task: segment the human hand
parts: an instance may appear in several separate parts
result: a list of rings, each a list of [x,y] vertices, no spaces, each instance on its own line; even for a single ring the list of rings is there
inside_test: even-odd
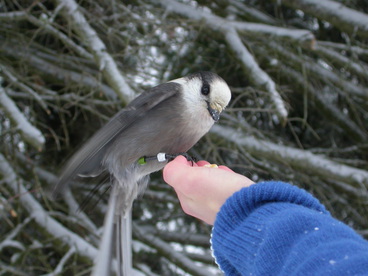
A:
[[[192,162],[188,161],[183,156],[179,156],[166,165],[163,171],[163,175],[164,181],[174,188],[176,192],[184,212],[190,215],[198,218],[209,224],[213,225],[217,214],[220,208],[231,195],[242,188],[252,185],[254,182],[244,176],[234,172],[226,166],[220,166],[216,168],[203,167],[209,162],[204,161],[200,161],[192,165]]]

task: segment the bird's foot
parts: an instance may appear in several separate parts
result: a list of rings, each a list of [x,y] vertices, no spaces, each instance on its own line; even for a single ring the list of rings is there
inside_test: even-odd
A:
[[[194,157],[189,155],[188,153],[184,152],[183,153],[173,154],[166,154],[166,157],[168,161],[172,161],[174,159],[179,156],[183,156],[188,160],[186,161],[190,161],[192,163],[192,167],[198,160]]]

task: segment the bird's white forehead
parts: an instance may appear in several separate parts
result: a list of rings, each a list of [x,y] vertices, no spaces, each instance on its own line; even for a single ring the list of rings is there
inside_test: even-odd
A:
[[[231,97],[231,93],[230,89],[226,83],[226,82],[223,81],[219,79],[217,80],[215,80],[211,85],[212,93],[211,97],[211,101],[220,105],[222,108],[223,109],[227,106],[230,101]]]

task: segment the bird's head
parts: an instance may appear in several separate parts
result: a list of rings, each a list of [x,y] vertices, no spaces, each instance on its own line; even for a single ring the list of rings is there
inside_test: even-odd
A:
[[[231,98],[231,93],[230,89],[225,81],[219,76],[211,72],[198,72],[179,79],[171,81],[178,83],[182,85],[183,98],[188,106],[191,110],[200,112],[204,110],[204,109],[208,111],[208,115],[216,122],[218,121],[221,113],[225,108],[228,104]]]

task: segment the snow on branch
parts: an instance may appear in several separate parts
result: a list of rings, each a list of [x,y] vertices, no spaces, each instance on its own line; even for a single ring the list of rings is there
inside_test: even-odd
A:
[[[76,53],[82,57],[92,60],[93,56],[82,47],[78,45],[71,39],[63,33],[58,30],[51,25],[51,22],[49,22],[49,19],[44,16],[45,17],[41,20],[29,14],[27,14],[27,20],[43,29],[57,38],[61,41],[67,46],[71,49],[75,51]]]
[[[295,70],[287,66],[283,65],[279,65],[280,73],[292,79],[295,84],[298,84],[306,90],[313,98],[320,111],[325,114],[327,118],[330,118],[334,120],[334,124],[338,125],[346,132],[351,136],[360,141],[367,141],[367,134],[353,121],[345,114],[323,96],[323,94],[314,87],[310,85],[305,86],[305,80],[302,74]]]
[[[25,19],[26,17],[26,13],[22,11],[16,11],[12,12],[8,12],[0,13],[0,21],[7,22],[5,21],[14,20],[18,20]]]
[[[88,22],[79,8],[78,4],[73,0],[56,0],[57,3],[63,7],[64,17],[70,22],[72,27],[79,36],[83,44],[85,44],[92,53],[94,58],[107,81],[112,87],[122,101],[126,103],[130,102],[135,96],[134,92],[121,74],[114,60],[108,52],[105,45],[96,32]]]
[[[269,94],[271,99],[273,102],[279,117],[284,120],[287,118],[288,113],[285,106],[283,101],[280,95],[276,89],[276,85],[269,75],[262,70],[254,58],[249,52],[242,42],[237,33],[233,28],[229,28],[225,34],[225,38],[229,45],[238,57],[252,81],[260,87],[264,88]]]
[[[5,247],[9,247],[9,246],[18,248],[22,250],[25,250],[25,247],[18,241],[17,241],[14,239],[24,228],[32,219],[33,218],[27,217],[24,221],[18,224],[9,234],[4,237],[2,237],[2,241],[0,243],[0,253]]]
[[[242,42],[238,32],[245,31],[255,33],[259,33],[288,38],[299,41],[310,41],[311,45],[314,45],[314,36],[309,31],[303,30],[295,30],[254,23],[250,24],[249,23],[230,21],[201,10],[170,0],[160,0],[159,2],[170,11],[177,13],[189,18],[199,21],[201,20],[205,22],[209,28],[223,33],[229,46],[236,54],[242,64],[250,79],[255,85],[264,89],[268,92],[273,103],[276,108],[276,113],[282,121],[285,121],[288,115],[286,108],[280,95],[276,88],[275,82],[270,78],[268,74],[261,69],[256,61]]]
[[[285,52],[284,48],[273,42],[269,42],[268,46],[272,47],[273,51],[277,51],[279,55],[284,56],[289,62],[293,62],[305,68],[311,73],[317,77],[322,79],[325,81],[327,80],[334,84],[338,87],[342,87],[348,93],[356,96],[365,100],[368,100],[368,88],[362,86],[358,83],[344,79],[339,73],[333,70],[328,69],[315,62],[311,60],[302,60],[296,55],[289,51]]]
[[[79,223],[81,224],[92,233],[97,233],[97,227],[84,212],[79,210],[79,205],[76,200],[69,187],[63,191],[62,195],[64,200],[69,208],[69,212],[73,214],[77,218]],[[52,187],[56,184],[58,179],[55,175],[48,171],[36,166],[34,170],[39,177],[39,178],[44,180]],[[23,156],[19,155],[17,156],[24,162],[27,160]]]
[[[358,63],[353,61],[352,59],[345,56],[336,51],[323,46],[318,43],[315,49],[316,51],[322,55],[326,56],[326,58],[339,65],[340,67],[349,69],[354,73],[363,79],[367,78],[368,66],[363,63],[364,62]]]
[[[45,14],[41,14],[40,19],[36,18],[26,11],[18,11],[16,12],[0,13],[0,21],[15,20],[27,20],[33,24],[41,28],[45,31],[51,34],[62,41],[63,43],[82,57],[92,60],[93,56],[89,53],[82,47],[78,45],[71,39],[63,33],[58,30],[51,25],[51,23]]]
[[[199,234],[191,233],[173,232],[173,231],[158,230],[154,227],[150,226],[140,226],[142,230],[146,231],[146,232],[159,237],[165,241],[181,243],[182,244],[189,244],[197,246],[205,247],[209,248],[210,246],[210,240],[208,235]]]
[[[37,92],[35,91],[31,88],[24,84],[12,73],[11,74],[11,69],[1,64],[0,65],[0,69],[10,82],[16,87],[26,92],[32,96],[40,105],[46,112],[48,114],[50,114],[50,110],[48,109],[47,105]]]
[[[40,204],[25,188],[21,179],[19,179],[13,169],[2,154],[0,154],[0,173],[3,177],[4,182],[12,189],[14,193],[22,195],[18,198],[26,211],[27,210],[31,217],[34,218],[35,222],[39,225],[51,235],[61,240],[63,243],[75,248],[78,253],[92,260],[97,256],[97,249],[82,238],[69,230],[50,216]]]
[[[302,150],[270,142],[253,137],[231,128],[218,125],[212,127],[211,132],[221,137],[238,145],[246,148],[247,152],[277,162],[287,163],[291,167],[313,175],[319,176],[327,179],[331,181],[344,182],[359,188],[359,192],[356,192],[361,196],[368,197],[368,172],[366,171],[335,162],[330,160],[324,156],[318,155],[306,150]],[[347,192],[353,192],[350,188]]]
[[[368,15],[358,11],[351,9],[336,1],[326,0],[321,1],[311,0],[283,0],[281,1],[276,1],[292,8],[299,9],[320,19],[329,22],[337,28],[350,34],[357,34],[363,37],[368,38]]]
[[[83,86],[91,90],[100,89],[109,99],[116,99],[116,95],[114,91],[108,86],[98,81],[94,78],[90,76],[85,74],[81,74],[71,70],[64,69],[37,56],[37,53],[29,49],[14,46],[10,47],[4,44],[0,44],[0,50],[8,55],[27,62],[31,66],[35,68],[42,73],[53,77],[64,83],[66,79]]]
[[[247,17],[252,19],[252,21],[260,22],[272,25],[277,24],[277,20],[263,12],[252,7],[248,6],[237,0],[231,0],[227,1],[232,5],[228,6],[228,8],[230,11],[244,15]]]
[[[147,232],[142,228],[133,223],[133,231],[134,235],[138,236],[138,238],[146,244],[154,248],[159,251],[161,255],[166,257],[169,260],[184,270],[192,275],[200,276],[201,275],[205,276],[209,275],[209,271],[195,264],[194,262],[184,255],[174,250],[170,245],[159,238],[158,237]]]
[[[363,48],[358,46],[354,46],[350,44],[346,45],[346,44],[339,43],[327,41],[323,41],[319,40],[318,43],[318,45],[320,45],[342,51],[346,51],[356,56],[368,56],[368,49]]]
[[[199,9],[196,9],[188,5],[185,5],[175,1],[171,0],[159,0],[163,6],[167,7],[168,10],[182,15],[189,18],[196,20],[196,21],[203,20],[207,23],[207,26],[215,30],[220,31],[224,33],[230,28],[234,28],[238,31],[242,31],[249,32],[255,34],[262,34],[271,35],[277,37],[288,38],[295,41],[300,42],[308,42],[311,44],[310,49],[314,43],[315,39],[314,35],[310,31],[301,29],[291,29],[271,26],[266,24],[256,23],[251,23],[228,20]]]
[[[40,130],[39,130],[30,123],[23,114],[18,108],[11,98],[8,97],[4,89],[1,85],[1,78],[0,80],[0,106],[15,126],[15,127],[19,132],[24,140],[36,148],[41,151],[43,146],[45,142],[45,139],[43,135]]]
[[[75,248],[73,247],[71,247],[67,253],[61,258],[57,266],[56,267],[53,272],[46,274],[42,275],[45,276],[54,276],[61,275],[64,269],[64,267],[67,261],[71,258],[74,253],[75,255]]]
[[[243,22],[229,22],[229,24],[237,30],[246,32],[257,33],[268,35],[276,37],[289,38],[287,39],[303,42],[307,42],[307,48],[314,49],[315,37],[310,31],[301,29],[290,29],[263,24]]]

